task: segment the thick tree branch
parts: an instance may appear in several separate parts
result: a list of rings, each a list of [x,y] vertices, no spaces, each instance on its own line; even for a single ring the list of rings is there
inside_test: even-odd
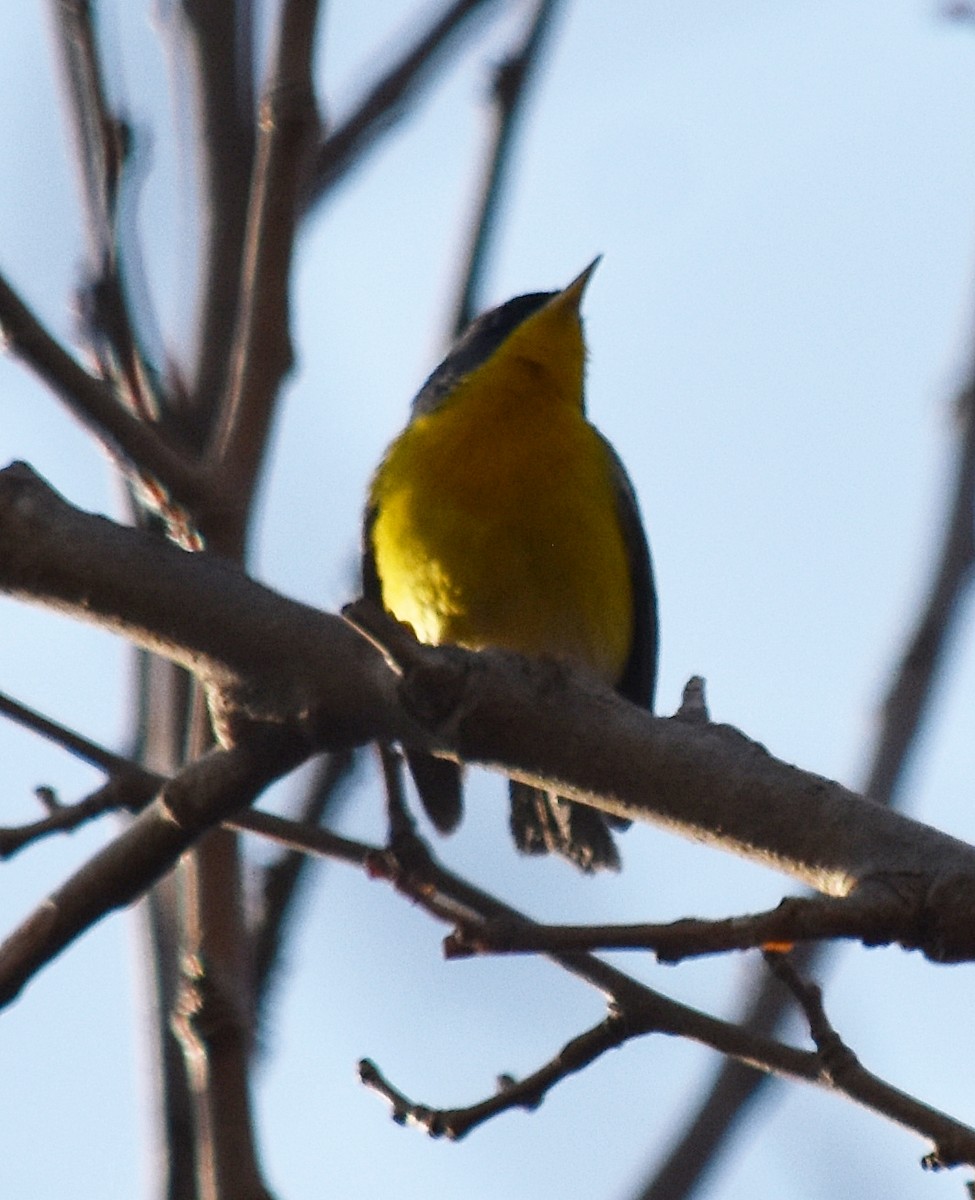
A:
[[[882,879],[908,899],[902,940],[939,960],[965,959],[974,954],[972,913],[975,849],[860,797],[840,785],[782,762],[732,727],[653,716],[561,665],[493,650],[476,654],[451,647],[424,647],[375,608],[356,606],[355,620],[373,625],[398,676],[336,619],[276,595],[214,556],[190,554],[71,508],[24,466],[0,472],[0,590],[101,624],[189,666],[217,691],[218,716],[229,738],[256,721],[290,724],[315,749],[367,740],[404,738],[556,791],[624,817],[650,822],[748,857],[837,896]]]
[[[572,1039],[551,1061],[518,1082],[507,1077],[496,1095],[461,1109],[434,1109],[410,1101],[367,1059],[360,1064],[361,1079],[390,1102],[395,1120],[417,1123],[431,1135],[459,1138],[493,1116],[516,1107],[535,1108],[550,1089],[606,1052],[637,1036],[660,1032],[690,1038],[769,1072],[805,1079],[835,1090],[931,1140],[935,1148],[922,1161],[927,1168],[951,1166],[975,1161],[975,1132],[864,1070],[828,1024],[817,988],[804,984],[782,954],[767,956],[777,975],[786,982],[808,1015],[818,1053],[812,1055],[720,1021],[667,998],[575,947],[571,940],[555,941],[550,931],[442,868],[418,838],[406,831],[384,850],[262,813],[238,812],[227,819],[236,828],[260,833],[291,847],[339,859],[387,880],[434,917],[472,929],[475,916],[484,942],[503,927],[514,945],[536,945],[562,967],[599,989],[611,1004],[603,1023]],[[119,879],[123,862],[133,862],[139,879],[146,877],[143,852],[152,841],[151,832],[131,843],[129,831],[93,860],[39,910],[0,949],[0,988],[21,986],[71,938],[108,909],[101,894],[116,902],[119,887],[132,887],[130,878]],[[211,806],[204,793],[222,750],[169,784],[13,702],[3,704],[12,717],[89,761],[114,772],[111,782],[129,781],[129,807],[136,795],[162,788],[161,801],[178,804],[170,816],[183,827]],[[177,1018],[182,1039],[199,1050],[199,1024],[219,1023],[224,1002],[204,975],[186,980],[187,997]],[[705,922],[682,922],[663,931],[684,927],[676,943],[684,954]],[[277,760],[286,765],[294,749],[275,738],[259,772]],[[789,901],[807,921],[821,902]],[[829,901],[824,908],[842,912],[848,901]],[[161,805],[157,800],[137,824]]]
[[[272,814],[246,810],[227,817],[224,822],[230,828],[257,833],[294,851],[326,857],[367,870],[373,878],[385,880],[435,918],[452,923],[460,918],[531,927],[531,919],[445,869],[414,834],[403,830],[386,849],[342,838],[327,830],[290,821]],[[613,1004],[652,1020],[655,1027],[674,1033],[685,1033],[721,1051],[743,1053],[744,1044],[733,1027],[672,1001],[589,954],[553,949],[548,954],[555,962],[602,993]],[[142,811],[157,793],[173,792],[171,782],[12,701],[4,696],[0,708],[15,720],[111,775],[105,789],[115,786],[120,807]],[[802,1073],[802,1056],[787,1048],[752,1040],[747,1043],[749,1057],[765,1062],[771,1068]],[[83,801],[72,808],[83,809]]]
[[[191,554],[146,533],[74,509],[27,467],[16,465],[0,472],[0,591],[71,614],[119,634],[186,667],[256,721],[297,719],[315,746],[344,746],[373,738],[384,707],[391,718],[392,691],[380,658],[341,620],[287,600],[249,579],[237,565],[213,555]]]
[[[646,821],[724,848],[784,872],[828,894],[843,895],[883,874],[925,879],[958,877],[959,888],[970,873],[975,849],[864,799],[838,784],[781,762],[735,728],[692,720],[657,718],[558,664],[487,649],[472,657],[452,648],[431,649],[416,642],[404,628],[368,606],[354,605],[347,612],[381,642],[402,679],[400,694],[403,705],[440,745],[465,762],[476,763],[548,788],[626,818]]]

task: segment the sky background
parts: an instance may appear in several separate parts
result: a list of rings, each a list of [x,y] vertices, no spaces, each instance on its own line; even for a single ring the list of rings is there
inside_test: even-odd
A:
[[[706,676],[713,718],[735,724],[784,759],[855,786],[862,779],[882,693],[933,566],[952,461],[951,401],[969,359],[975,288],[975,25],[946,19],[936,0],[754,0],[718,5],[697,0],[576,0],[566,8],[520,144],[484,303],[564,285],[599,252],[605,257],[586,295],[589,413],[627,462],[649,530],[661,600],[660,712],[672,712],[691,673]],[[263,1051],[256,1098],[269,1183],[283,1200],[384,1195],[538,1200],[577,1195],[626,1200],[691,1109],[718,1061],[708,1051],[661,1037],[635,1042],[558,1087],[535,1114],[509,1113],[452,1146],[394,1126],[381,1102],[356,1084],[355,1061],[368,1054],[410,1095],[438,1107],[471,1103],[492,1091],[497,1073],[527,1074],[602,1013],[599,997],[551,967],[527,960],[443,963],[440,928],[380,886],[341,866],[327,866],[303,906]],[[486,28],[409,126],[389,140],[306,227],[294,290],[298,363],[275,435],[252,571],[291,597],[333,608],[353,594],[359,513],[369,474],[439,356],[486,132],[485,86],[524,10],[512,4],[509,19]],[[39,976],[0,1021],[0,1195],[101,1200],[152,1194],[136,915],[107,919]],[[449,864],[543,919],[601,921],[738,913],[773,904],[795,887],[773,873],[644,827],[625,835],[620,877],[585,881],[564,864],[519,861],[507,841],[502,784],[474,779],[464,828],[440,848]],[[84,247],[43,5],[16,5],[6,14],[0,48],[0,267],[61,337],[72,337],[71,297]],[[704,1191],[713,1200],[883,1195],[889,1200],[960,1196],[963,1175],[921,1176],[922,1142],[837,1098],[797,1086],[772,1090]],[[897,950],[840,952],[825,991],[829,1016],[866,1065],[894,1084],[972,1124],[974,966],[939,968]],[[193,283],[193,163],[178,151],[159,36],[172,5],[118,1],[100,6],[112,84],[146,140],[138,222],[166,344],[186,350]],[[0,689],[113,747],[124,743],[129,657],[116,639],[0,600]],[[904,789],[911,813],[961,838],[975,840],[975,646],[969,609]],[[119,491],[98,448],[13,360],[0,360],[0,462],[26,458],[75,504],[117,515]],[[411,23],[412,2],[329,3],[318,69],[327,111],[339,117]],[[37,739],[0,722],[4,825],[36,817],[32,787],[46,782],[71,801],[99,779]],[[111,834],[108,825],[42,843],[0,868],[0,913],[9,928]],[[633,954],[622,965],[666,993],[720,1015],[734,1015],[752,955],[665,969]],[[341,824],[357,836],[380,837],[381,797],[367,771]]]

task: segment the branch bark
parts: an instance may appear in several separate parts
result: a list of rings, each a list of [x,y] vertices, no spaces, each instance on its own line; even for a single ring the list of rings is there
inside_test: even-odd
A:
[[[452,61],[446,51],[456,48],[458,39],[469,32],[476,14],[491,7],[497,0],[453,0],[427,29],[423,31],[394,64],[369,87],[348,118],[329,132],[317,152],[303,207],[309,209],[325,198],[352,169],[361,165],[375,142],[407,115],[436,68]]]
[[[141,897],[205,831],[250,804],[265,785],[301,760],[302,747],[292,736],[280,732],[242,746],[216,750],[186,768],[179,776],[165,785],[158,798],[136,818],[127,829],[79,869],[0,945],[0,1005],[9,1004],[36,972],[101,917]]]
[[[248,519],[282,382],[293,365],[294,353],[290,338],[290,280],[300,194],[305,182],[319,123],[311,74],[318,4],[312,0],[289,0],[283,5],[272,70],[261,101],[257,153],[250,195],[239,310],[230,358],[229,384],[220,404],[213,439],[206,458],[213,502],[201,520],[211,544],[220,552],[242,558]]]
[[[221,4],[183,0],[172,8],[176,34],[171,40],[176,97],[188,75],[193,98],[197,158],[200,166],[201,192],[199,205],[201,270],[196,299],[197,310],[193,323],[197,338],[190,372],[191,384],[183,423],[193,445],[201,452],[211,429],[218,399],[227,389],[228,351],[237,319],[241,290],[241,268],[255,145],[254,53],[251,4],[234,0]]]
[[[590,679],[557,664],[492,650],[476,654],[451,647],[424,647],[378,610],[359,606],[353,615],[380,633],[387,662],[340,620],[280,597],[213,555],[188,554],[141,533],[74,510],[25,467],[0,472],[0,589],[116,630],[192,668],[211,686],[219,722],[228,743],[263,724],[287,725],[304,739],[309,749],[340,747],[371,739],[405,739],[565,794],[623,817],[649,822],[728,849],[836,896],[879,881],[898,890],[908,914],[899,940],[942,962],[975,955],[975,849],[863,798],[838,784],[782,762],[736,729],[695,720],[653,717]]]

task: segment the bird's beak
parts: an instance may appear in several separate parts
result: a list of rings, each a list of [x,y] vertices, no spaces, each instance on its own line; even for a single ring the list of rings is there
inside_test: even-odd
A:
[[[578,312],[581,306],[582,299],[591,277],[601,261],[602,255],[599,255],[563,290],[555,294],[548,303],[547,307],[564,307]]]

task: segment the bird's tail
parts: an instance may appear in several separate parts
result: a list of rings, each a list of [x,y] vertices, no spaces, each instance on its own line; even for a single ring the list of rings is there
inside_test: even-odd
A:
[[[510,781],[511,831],[518,849],[527,854],[557,853],[588,873],[601,869],[620,870],[620,858],[605,814],[593,808],[517,781]]]

